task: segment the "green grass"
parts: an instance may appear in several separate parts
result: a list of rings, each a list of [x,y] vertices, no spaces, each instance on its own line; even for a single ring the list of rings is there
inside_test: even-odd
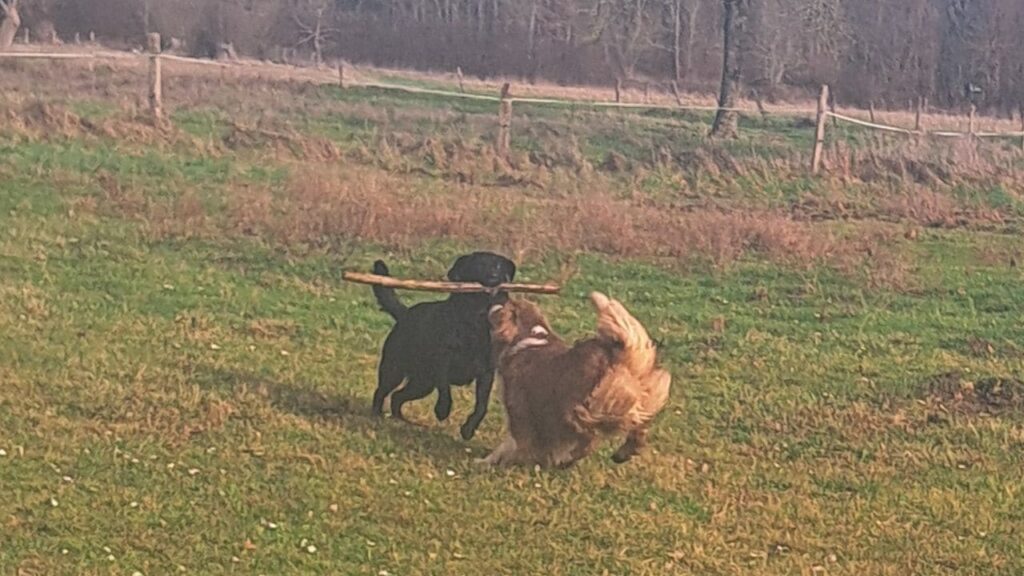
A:
[[[209,155],[180,141],[156,146],[89,137],[0,138],[0,560],[3,574],[322,574],[794,574],[1012,574],[1024,571],[1022,492],[1024,421],[1018,406],[989,413],[935,394],[937,382],[1020,378],[1024,362],[1024,271],[1008,263],[1020,248],[1017,234],[932,229],[894,248],[914,281],[903,290],[820,265],[783,267],[750,254],[727,267],[581,254],[562,297],[542,300],[554,327],[572,339],[590,332],[594,318],[584,295],[597,288],[622,299],[649,327],[675,380],[671,402],[654,427],[651,451],[628,465],[614,466],[609,447],[571,471],[485,470],[472,464],[499,441],[504,420],[497,400],[474,441],[462,442],[456,430],[473,403],[471,390],[458,390],[453,418],[436,424],[428,400],[409,407],[424,428],[368,417],[378,348],[391,324],[365,288],[340,282],[342,269],[365,269],[381,255],[405,276],[438,276],[457,254],[476,247],[442,239],[396,252],[358,239],[342,250],[277,245],[272,239],[228,233],[154,238],[142,217],[103,204],[101,174],[148,199],[173,199],[194,193],[217,207],[238,187],[267,187],[280,194],[287,176],[305,176],[330,166],[247,149]],[[624,137],[596,126],[588,155],[629,151],[628,143],[667,138],[666,118],[656,115],[631,121]],[[432,130],[432,124],[379,127],[356,114],[328,110],[298,126],[340,141],[367,130]],[[202,140],[222,134],[226,115],[190,108],[171,116],[179,129]],[[554,279],[569,254],[548,253],[520,262],[523,280]],[[810,178],[743,193],[788,202],[817,190]],[[645,195],[668,195],[681,175],[668,170],[647,172]],[[1016,203],[1012,190],[962,190],[960,197],[986,205]],[[424,193],[443,194],[449,185],[423,175],[412,180]],[[340,97],[387,108],[401,104],[348,90]],[[589,118],[558,117],[557,122],[585,124]]]

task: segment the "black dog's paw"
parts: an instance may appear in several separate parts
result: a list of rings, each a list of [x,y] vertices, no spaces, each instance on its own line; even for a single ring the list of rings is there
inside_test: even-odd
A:
[[[377,275],[384,276],[390,276],[389,270],[386,264],[381,260],[376,260],[373,265],[373,273]]]
[[[617,464],[623,464],[631,460],[634,454],[623,454],[616,452],[611,457],[612,461]]]
[[[467,441],[472,439],[475,435],[476,427],[469,424],[463,424],[460,429],[460,434],[463,439]]]

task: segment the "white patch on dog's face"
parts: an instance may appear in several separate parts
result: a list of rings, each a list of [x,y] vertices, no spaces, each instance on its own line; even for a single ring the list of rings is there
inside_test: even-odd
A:
[[[494,304],[489,310],[489,315],[491,315],[503,309],[504,305],[500,304]]]
[[[510,356],[518,353],[526,349],[545,346],[550,343],[548,339],[549,333],[547,329],[540,325],[534,325],[530,331],[530,336],[518,341],[507,353]]]

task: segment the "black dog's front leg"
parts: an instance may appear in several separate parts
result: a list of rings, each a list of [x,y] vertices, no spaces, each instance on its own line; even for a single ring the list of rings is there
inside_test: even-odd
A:
[[[452,399],[450,385],[446,383],[437,385],[438,398],[434,408],[435,415],[438,421],[444,421],[449,417],[452,406]]]
[[[463,439],[468,440],[473,437],[478,427],[486,415],[495,376],[494,372],[490,371],[480,376],[476,381],[475,405],[473,411],[461,428],[460,432]]]

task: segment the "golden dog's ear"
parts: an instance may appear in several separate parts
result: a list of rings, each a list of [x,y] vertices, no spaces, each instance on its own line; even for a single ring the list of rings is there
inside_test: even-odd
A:
[[[488,316],[489,324],[493,327],[499,327],[504,321],[509,313],[506,309],[506,304],[495,304],[489,309]]]

